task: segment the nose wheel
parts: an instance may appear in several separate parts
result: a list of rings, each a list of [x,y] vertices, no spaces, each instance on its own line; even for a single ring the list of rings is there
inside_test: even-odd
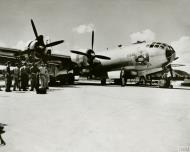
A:
[[[163,77],[159,82],[159,88],[173,88],[173,85],[171,85],[171,78],[166,76],[165,74]]]

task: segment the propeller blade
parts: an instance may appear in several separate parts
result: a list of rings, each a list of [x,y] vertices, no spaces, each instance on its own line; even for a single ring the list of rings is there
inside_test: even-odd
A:
[[[174,61],[175,60],[176,60],[180,57],[175,57]]]
[[[87,54],[79,51],[71,50],[71,52],[76,54],[88,56]]]
[[[46,47],[49,47],[54,46],[60,44],[64,42],[64,40],[59,40],[61,41],[57,41],[47,44],[46,43]]]
[[[111,58],[106,56],[100,55],[95,55],[95,57],[100,59],[111,60]]]
[[[36,37],[37,38],[38,38],[38,34],[34,23],[32,19],[31,18],[31,22],[34,33]]]
[[[92,49],[93,51],[94,41],[94,31],[92,31]]]

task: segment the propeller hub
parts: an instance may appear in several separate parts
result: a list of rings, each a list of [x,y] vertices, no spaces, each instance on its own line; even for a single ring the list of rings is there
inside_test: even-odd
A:
[[[40,46],[42,45],[38,46],[39,49],[43,50],[44,48],[44,46]]]

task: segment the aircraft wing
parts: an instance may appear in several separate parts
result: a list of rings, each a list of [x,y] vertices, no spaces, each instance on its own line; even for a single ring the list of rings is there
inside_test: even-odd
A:
[[[17,55],[22,51],[18,49],[8,48],[0,47],[0,65],[4,65],[8,62],[6,61],[9,61],[14,64],[17,60],[18,61],[16,57],[16,55]]]
[[[0,48],[0,65],[5,65],[9,60],[13,65],[19,60],[15,57],[20,54],[21,54],[22,51],[18,49],[9,48],[1,47]],[[71,61],[71,57],[66,55],[56,54],[50,54],[52,55],[48,56],[48,63],[57,64],[62,64],[64,68],[68,69],[72,69],[73,65],[73,62]]]
[[[184,64],[171,64],[172,67],[176,67],[185,66]]]
[[[72,69],[73,68],[73,64],[75,64],[71,61],[71,57],[67,55],[56,54],[52,54],[47,58],[49,58],[48,61],[48,63],[57,64],[62,64],[64,68],[68,69]]]

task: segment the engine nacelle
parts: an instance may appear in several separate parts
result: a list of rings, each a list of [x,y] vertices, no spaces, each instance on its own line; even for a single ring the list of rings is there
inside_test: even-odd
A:
[[[36,46],[37,41],[35,40],[30,42],[28,43],[30,44],[28,44],[26,49],[29,50],[34,50]]]
[[[71,52],[71,58],[72,62],[76,63],[76,64],[81,67],[84,66],[82,67],[87,66],[89,65],[87,60],[88,60],[86,56],[76,54],[72,54]]]

